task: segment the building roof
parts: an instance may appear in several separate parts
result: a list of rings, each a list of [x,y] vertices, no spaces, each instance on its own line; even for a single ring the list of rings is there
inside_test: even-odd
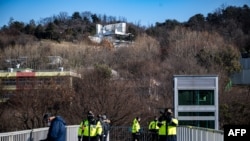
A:
[[[81,78],[81,74],[75,73],[77,72],[69,71],[27,71],[29,72],[25,71],[14,71],[12,72],[0,72],[0,78],[7,77],[51,77],[64,76],[68,76]]]

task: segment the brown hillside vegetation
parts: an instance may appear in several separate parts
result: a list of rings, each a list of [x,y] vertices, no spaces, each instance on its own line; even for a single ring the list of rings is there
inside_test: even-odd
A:
[[[142,126],[147,126],[148,120],[154,116],[159,114],[159,108],[172,107],[173,101],[173,86],[172,81],[173,75],[198,75],[215,74],[219,76],[220,123],[221,127],[225,124],[235,123],[236,124],[249,124],[250,108],[249,87],[234,87],[229,91],[225,91],[225,87],[228,82],[229,74],[240,70],[239,57],[240,59],[240,53],[236,46],[227,42],[218,34],[214,32],[198,31],[194,31],[178,27],[168,32],[165,38],[168,44],[165,44],[166,52],[163,54],[161,49],[162,45],[155,39],[145,34],[139,35],[132,44],[128,47],[115,48],[111,50],[104,47],[98,47],[83,41],[75,43],[69,42],[55,42],[47,40],[35,41],[30,41],[23,45],[16,45],[3,48],[1,55],[1,69],[7,69],[8,66],[4,65],[4,59],[9,58],[17,58],[21,56],[27,56],[29,60],[25,67],[32,68],[38,70],[47,69],[44,59],[47,56],[60,56],[64,59],[62,66],[66,69],[72,69],[84,76],[74,84],[75,91],[72,91],[66,87],[56,88],[50,91],[44,90],[23,92],[15,96],[5,103],[0,103],[0,117],[1,121],[9,121],[0,123],[0,131],[9,131],[36,128],[42,127],[42,114],[49,110],[64,117],[69,125],[74,125],[79,124],[84,115],[88,110],[92,110],[95,114],[106,113],[111,120],[113,125],[122,125],[129,126],[132,120],[136,116],[142,116]],[[154,89],[154,93],[150,92],[151,89],[150,84],[151,80],[155,80],[160,83]],[[119,75],[115,80],[111,74],[112,70],[117,71]],[[164,54],[164,59],[161,58]]]

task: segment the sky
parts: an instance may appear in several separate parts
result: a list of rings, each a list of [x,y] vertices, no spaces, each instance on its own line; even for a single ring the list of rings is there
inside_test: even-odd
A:
[[[59,15],[60,12],[66,12],[70,17],[75,12],[81,13],[87,11],[91,12],[92,14],[112,16],[117,18],[121,17],[125,18],[129,22],[136,23],[144,26],[148,26],[153,25],[157,22],[161,23],[167,20],[176,20],[180,22],[188,21],[189,18],[197,14],[201,14],[206,17],[208,13],[212,13],[223,6],[232,6],[241,7],[246,4],[250,8],[250,0],[0,0],[0,27],[7,25],[12,17],[15,21],[23,22],[27,25],[32,19],[36,22],[42,19],[54,16]]]

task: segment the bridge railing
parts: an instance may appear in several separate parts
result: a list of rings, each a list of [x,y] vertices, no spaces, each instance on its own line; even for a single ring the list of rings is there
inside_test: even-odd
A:
[[[197,127],[187,126],[178,126],[177,129],[177,141],[223,141],[224,139],[223,131]],[[43,140],[47,137],[48,128],[40,128],[36,129],[29,130],[10,132],[4,133],[0,133],[0,141],[38,141]],[[125,126],[124,127],[120,126],[112,126],[108,137],[108,141],[130,141],[131,139],[131,135],[130,128]],[[77,134],[77,132],[79,125],[69,125],[71,126],[67,126],[67,141],[78,141]],[[143,128],[141,136],[141,141],[151,141],[151,135],[149,131],[145,128]]]
[[[196,127],[190,126],[179,126],[177,129],[177,141],[224,141],[224,132],[220,130],[216,130],[207,128]]]

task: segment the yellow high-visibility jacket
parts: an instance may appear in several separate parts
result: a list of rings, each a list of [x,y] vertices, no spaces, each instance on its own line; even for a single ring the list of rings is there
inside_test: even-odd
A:
[[[132,127],[132,133],[136,133],[140,131],[140,124],[136,118],[133,120]]]
[[[166,121],[165,120],[161,122],[161,125],[158,132],[158,135],[165,135],[165,137],[167,132],[166,131]]]
[[[177,130],[178,120],[176,118],[172,118],[172,120],[170,124],[169,122],[168,129],[168,135],[176,135],[177,134]]]
[[[78,129],[78,136],[82,136],[83,134],[84,127],[83,124],[84,126],[84,121],[81,121],[81,122]]]
[[[89,126],[89,122],[87,119],[84,123],[84,129],[83,136],[88,136],[93,137],[99,135],[103,134],[102,133],[102,127],[100,121],[99,121],[94,125],[90,124]]]
[[[97,128],[96,134],[99,135],[101,135],[103,133],[103,129],[104,130],[100,121],[98,121],[97,124],[96,128]]]
[[[158,122],[157,120],[154,120],[150,122],[149,125],[148,129],[151,130],[158,130],[159,129]]]

